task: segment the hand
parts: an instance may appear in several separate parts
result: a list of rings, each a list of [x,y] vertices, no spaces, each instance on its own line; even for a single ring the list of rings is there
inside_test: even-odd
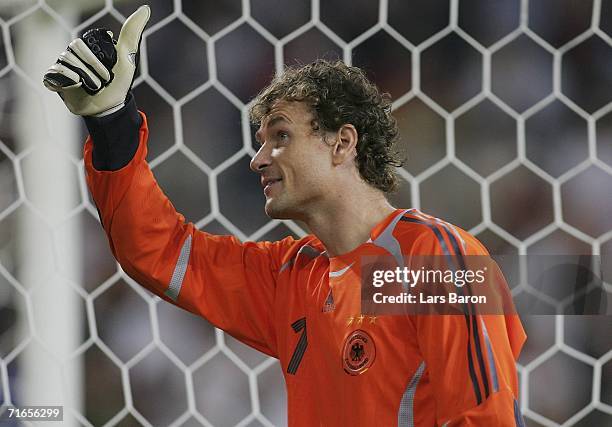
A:
[[[140,7],[126,20],[121,29],[118,42],[113,41],[111,31],[99,29],[88,30],[82,37],[72,41],[65,52],[61,53],[56,63],[51,66],[44,75],[43,82],[48,89],[58,93],[72,113],[83,116],[104,116],[116,111],[123,107],[127,95],[132,85],[137,65],[138,52],[143,31],[150,17],[150,7],[145,5]]]

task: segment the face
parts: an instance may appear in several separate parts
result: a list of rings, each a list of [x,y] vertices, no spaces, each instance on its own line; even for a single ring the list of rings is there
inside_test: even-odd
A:
[[[314,209],[318,202],[324,199],[331,166],[331,146],[326,144],[321,134],[313,129],[312,123],[314,116],[306,104],[299,102],[278,101],[263,120],[255,138],[260,146],[250,165],[252,170],[259,173],[266,200],[265,209],[267,215],[273,218],[284,219],[304,219],[310,209]]]

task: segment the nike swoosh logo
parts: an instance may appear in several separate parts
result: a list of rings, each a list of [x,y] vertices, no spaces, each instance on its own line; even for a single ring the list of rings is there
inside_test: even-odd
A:
[[[330,278],[335,277],[340,277],[350,269],[354,263],[354,262],[352,263],[346,267],[340,270],[332,272],[329,272],[329,276]]]

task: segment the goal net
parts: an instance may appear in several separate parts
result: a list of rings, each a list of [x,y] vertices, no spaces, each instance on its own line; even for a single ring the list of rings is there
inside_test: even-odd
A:
[[[541,254],[612,255],[612,3],[608,1],[487,0],[293,0],[151,0],[152,18],[143,36],[139,71],[134,86],[137,103],[150,119],[149,161],[159,183],[180,213],[200,229],[217,234],[232,234],[243,240],[271,240],[306,234],[298,223],[268,219],[263,212],[263,194],[247,163],[254,154],[253,133],[247,114],[249,100],[287,64],[307,63],[317,58],[338,59],[363,67],[380,88],[391,93],[401,134],[400,149],[407,154],[399,191],[389,197],[396,207],[414,207],[452,222],[476,235],[493,253],[526,256]],[[85,129],[41,83],[43,73],[70,40],[92,27],[108,27],[117,35],[123,20],[144,1],[98,0],[3,0],[0,4],[0,405],[64,405],[64,426],[227,426],[286,426],[286,393],[278,362],[247,347],[204,321],[157,299],[129,278],[113,258],[84,181],[82,154]],[[529,338],[519,361],[521,409],[529,426],[612,426],[612,323],[609,316],[538,315],[522,318]],[[612,266],[603,262],[602,275],[612,277]],[[610,307],[612,287],[604,283]]]

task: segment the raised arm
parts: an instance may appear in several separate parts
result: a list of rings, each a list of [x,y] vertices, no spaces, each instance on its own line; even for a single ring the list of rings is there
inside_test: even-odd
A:
[[[143,6],[126,20],[115,48],[110,34],[102,30],[89,31],[80,39],[74,40],[44,77],[45,86],[59,94],[71,112],[83,116],[91,136],[86,140],[84,158],[88,184],[115,257],[129,276],[162,298],[201,316],[250,345],[270,355],[276,355],[276,339],[273,324],[277,274],[282,256],[292,245],[292,239],[274,243],[241,243],[231,236],[213,236],[197,230],[178,213],[159,187],[146,161],[148,130],[146,116],[138,111],[130,91],[140,38],[150,14],[149,7]]]
[[[271,355],[276,355],[273,321],[277,274],[282,255],[291,245],[292,239],[274,243],[264,242],[247,242],[243,244],[230,236],[214,236],[197,230],[180,215],[159,187],[146,161],[148,129],[145,114],[136,112],[135,102],[131,98],[122,110],[104,118],[86,118],[91,135],[86,142],[84,157],[88,185],[97,207],[113,253],[127,274],[139,283],[162,298],[206,318],[216,326],[227,331],[249,345]],[[111,148],[135,145],[128,139],[134,134],[138,135],[135,154],[131,158],[129,149],[124,150]],[[114,166],[115,170],[99,170],[96,165]]]

